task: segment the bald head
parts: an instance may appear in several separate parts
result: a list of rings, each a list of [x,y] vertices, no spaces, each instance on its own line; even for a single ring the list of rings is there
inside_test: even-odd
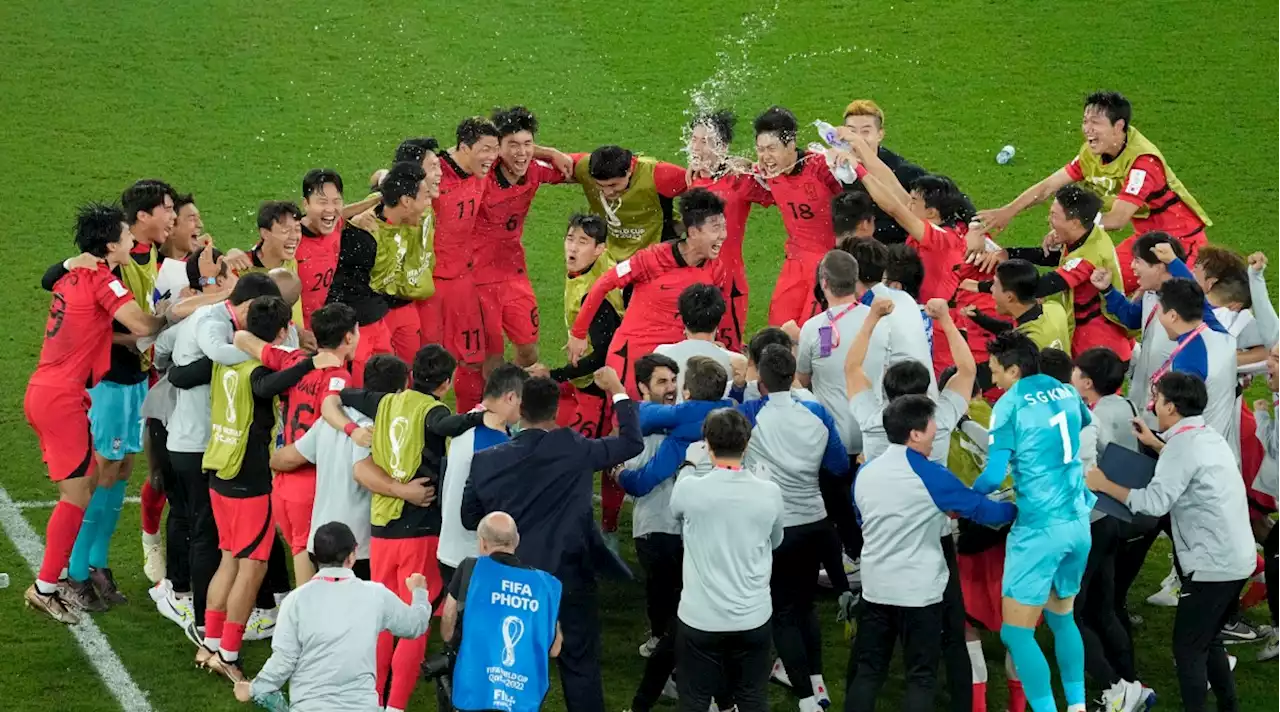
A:
[[[282,299],[291,306],[300,299],[303,284],[295,273],[284,267],[278,267],[269,271],[268,275],[276,284],[280,291]]]
[[[519,543],[519,535],[513,518],[505,512],[497,511],[488,514],[481,520],[477,529],[481,554],[487,554],[497,552],[514,553]]]

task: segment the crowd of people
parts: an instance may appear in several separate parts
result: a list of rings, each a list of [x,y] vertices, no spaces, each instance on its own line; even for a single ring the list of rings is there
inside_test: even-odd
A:
[[[135,455],[145,454],[141,540],[150,599],[196,646],[195,663],[230,679],[237,699],[277,705],[287,684],[293,709],[405,709],[423,675],[440,679],[442,709],[531,710],[541,706],[554,657],[569,712],[603,711],[598,577],[632,578],[616,535],[628,496],[650,632],[629,710],[647,712],[666,694],[686,710],[767,710],[770,678],[789,687],[801,712],[831,707],[816,600],[820,586],[833,588],[840,620],[854,630],[842,702],[849,711],[874,710],[898,644],[905,672],[904,710],[932,710],[942,686],[950,710],[986,710],[987,669],[980,631],[997,633],[1006,650],[1009,710],[1058,711],[1050,666],[1034,635],[1041,620],[1050,628],[1066,710],[1086,710],[1087,684],[1108,712],[1146,710],[1155,700],[1135,661],[1130,587],[1160,533],[1172,540],[1173,569],[1150,601],[1178,607],[1170,647],[1185,710],[1239,708],[1226,643],[1260,642],[1260,659],[1276,658],[1277,314],[1264,285],[1265,255],[1241,256],[1208,240],[1209,217],[1157,148],[1133,126],[1130,102],[1113,91],[1084,99],[1082,147],[1068,164],[999,209],[978,211],[956,184],[887,150],[883,111],[868,99],[851,102],[829,143],[803,146],[794,113],[775,105],[753,120],[756,162],[731,155],[736,120],[727,110],[693,118],[685,167],[612,145],[570,154],[537,143],[538,120],[523,106],[461,121],[451,148],[432,138],[407,138],[357,203],[335,170],[315,168],[302,177],[301,202],[264,201],[251,250],[230,249],[205,234],[196,199],[159,180],[136,181],[115,204],[83,205],[74,228],[79,254],[49,268],[42,281],[53,296],[39,360],[24,405],[59,496],[27,605],[64,624],[127,602],[112,573],[112,543]],[[538,350],[541,321],[521,238],[538,187],[565,182],[581,187],[588,209],[569,218],[563,239],[566,361],[554,363]],[[749,295],[744,240],[750,211],[778,208],[787,237],[765,329],[746,334]],[[1022,210],[1049,201],[1049,232],[1037,247],[1001,246],[999,233]],[[272,637],[272,657],[255,676],[241,668],[242,643]],[[1265,373],[1272,401],[1242,402],[1244,386]],[[426,656],[431,616],[440,617],[444,662]],[[1251,626],[1241,611],[1266,598],[1273,626]]]

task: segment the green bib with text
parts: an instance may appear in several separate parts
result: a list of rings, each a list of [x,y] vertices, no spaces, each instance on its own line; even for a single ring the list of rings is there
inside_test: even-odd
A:
[[[158,271],[156,250],[153,245],[150,250],[148,261],[141,264],[132,258],[120,267],[121,279],[132,294],[135,301],[145,313],[152,313],[151,300],[155,287]],[[152,364],[152,353],[150,349],[140,354],[140,365],[143,372],[150,371]]]
[[[211,432],[209,442],[202,460],[202,469],[214,471],[219,479],[228,480],[233,479],[239,474],[247,447],[250,426],[253,419],[253,397],[251,383],[251,373],[262,363],[252,359],[232,367],[214,363],[211,385]]]
[[[373,461],[391,477],[402,484],[414,478],[421,463],[425,445],[424,422],[429,410],[445,405],[432,396],[411,389],[382,397],[375,417],[372,452]],[[404,500],[374,493],[371,505],[371,523],[375,526],[383,526],[399,517],[403,510]]]
[[[575,179],[582,187],[592,213],[605,219],[608,225],[608,253],[616,263],[628,258],[640,249],[660,242],[663,229],[663,210],[654,177],[657,160],[650,157],[637,157],[628,187],[618,199],[604,200],[596,182],[589,174],[589,159],[584,158],[576,163],[574,174]]]
[[[566,328],[571,328],[581,309],[584,300],[597,280],[606,272],[616,264],[607,251],[599,257],[589,270],[579,275],[566,277],[564,293],[565,317]],[[606,296],[607,303],[611,305],[619,315],[623,314],[622,296],[620,290],[612,290]],[[587,374],[571,381],[577,388],[585,388],[593,382],[593,375]],[[590,354],[592,350],[590,342],[584,356]]]
[[[1109,270],[1111,274],[1111,283],[1114,288],[1123,292],[1123,280],[1114,245],[1110,237],[1100,224],[1095,224],[1093,229],[1082,244],[1074,250],[1068,251],[1064,249],[1060,257],[1059,266],[1069,269],[1073,268],[1078,261],[1085,261],[1097,268]],[[1075,305],[1074,288],[1052,295],[1045,299],[1046,303],[1051,301],[1059,304],[1066,313],[1070,333],[1074,334],[1075,324]],[[1102,310],[1105,317],[1114,320],[1106,311]]]
[[[1159,159],[1163,166],[1168,187],[1209,227],[1213,224],[1202,207],[1177,177],[1172,168],[1156,146],[1148,140],[1135,128],[1131,126],[1127,128],[1127,138],[1124,150],[1114,160],[1103,164],[1101,157],[1089,151],[1087,143],[1083,144],[1078,155],[1079,164],[1084,176],[1084,185],[1104,200],[1103,212],[1111,210],[1116,197],[1124,188],[1130,168],[1136,159],[1144,155],[1152,155]],[[1139,219],[1148,217],[1149,209],[1144,204],[1133,216]]]
[[[374,208],[351,219],[352,224],[370,233],[375,238],[376,254],[369,281],[371,287],[374,291],[407,300],[422,300],[434,295],[434,215],[429,208],[425,214],[421,225],[391,225],[378,218]]]

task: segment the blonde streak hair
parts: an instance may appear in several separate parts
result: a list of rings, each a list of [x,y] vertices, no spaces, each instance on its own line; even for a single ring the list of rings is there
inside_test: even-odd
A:
[[[867,99],[856,99],[848,104],[844,112],[844,118],[851,116],[871,116],[875,117],[878,129],[882,129],[884,124],[884,112],[874,101]]]

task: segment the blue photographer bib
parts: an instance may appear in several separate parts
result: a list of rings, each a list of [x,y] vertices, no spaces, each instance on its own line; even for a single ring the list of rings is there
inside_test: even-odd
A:
[[[554,641],[562,585],[556,578],[542,571],[505,565],[487,557],[477,559],[468,586],[463,609],[463,636],[454,668],[453,706],[461,710],[501,710],[505,712],[533,712],[539,709],[549,685],[549,651]]]

